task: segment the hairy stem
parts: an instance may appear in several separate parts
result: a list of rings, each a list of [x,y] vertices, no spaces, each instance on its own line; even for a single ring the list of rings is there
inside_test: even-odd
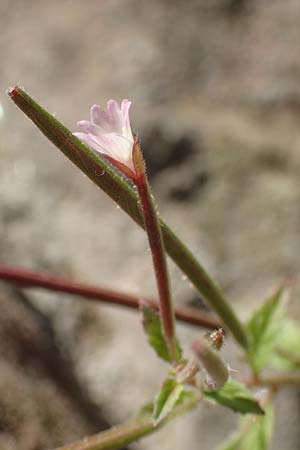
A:
[[[111,168],[107,162],[82,143],[60,122],[51,115],[38,104],[19,86],[14,86],[8,90],[8,94],[11,99],[35,124],[46,137],[58,148],[84,173],[99,187],[108,195],[131,217],[141,226],[143,226],[143,219],[138,206],[138,198],[131,186]],[[165,223],[160,219],[161,228],[166,249],[170,256],[204,297],[219,316],[241,346],[247,350],[248,344],[248,339],[244,328],[231,306],[220,290],[200,263],[183,243]]]
[[[143,419],[139,418],[129,423],[113,427],[108,430],[92,436],[84,438],[84,439],[64,446],[55,450],[116,450],[135,441],[140,438],[152,433],[159,429],[168,422],[176,417],[185,413],[197,406],[202,399],[200,395],[198,395],[175,409],[163,420],[159,424],[155,425],[152,417],[150,417]]]
[[[143,173],[135,182],[137,189],[144,220],[145,228],[147,233],[152,256],[156,279],[159,296],[159,308],[162,324],[163,331],[170,354],[172,361],[175,362],[179,359],[176,350],[175,334],[174,313],[172,303],[168,272],[165,249],[159,222],[156,210],[146,175]]]

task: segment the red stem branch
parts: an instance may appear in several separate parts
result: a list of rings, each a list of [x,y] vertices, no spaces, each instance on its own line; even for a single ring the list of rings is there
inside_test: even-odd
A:
[[[75,295],[95,301],[123,306],[133,309],[139,310],[139,298],[131,295],[118,292],[112,290],[75,282],[69,279],[23,269],[12,266],[0,265],[0,280],[16,285],[23,288],[38,288]],[[211,329],[217,328],[221,326],[220,322],[209,315],[198,311],[192,308],[184,307],[175,309],[175,315],[177,319],[183,322]],[[145,299],[147,303],[150,303],[154,308],[158,310],[158,304],[154,301],[149,299]]]
[[[173,310],[169,280],[165,250],[160,225],[158,219],[156,209],[152,197],[146,174],[144,173],[134,181],[136,185],[138,193],[146,230],[152,255],[159,297],[159,307],[163,330],[167,345],[173,362],[177,362],[178,356],[176,350],[174,312]]]

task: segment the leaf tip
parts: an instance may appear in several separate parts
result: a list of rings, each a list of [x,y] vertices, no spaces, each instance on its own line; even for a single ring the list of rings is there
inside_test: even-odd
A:
[[[17,85],[9,87],[6,91],[6,93],[10,98],[14,98],[17,95],[19,90],[24,90],[21,86]]]

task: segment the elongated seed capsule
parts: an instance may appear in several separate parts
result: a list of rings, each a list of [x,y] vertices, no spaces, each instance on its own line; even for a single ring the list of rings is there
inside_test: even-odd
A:
[[[203,367],[211,378],[213,382],[214,388],[216,390],[220,389],[226,382],[229,376],[228,368],[221,357],[218,351],[214,349],[212,345],[208,342],[206,338],[203,337],[198,339],[192,343],[192,349],[195,353],[199,359]]]

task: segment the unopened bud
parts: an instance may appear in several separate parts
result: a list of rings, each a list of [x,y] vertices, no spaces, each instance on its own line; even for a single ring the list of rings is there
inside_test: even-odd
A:
[[[226,365],[217,350],[214,349],[212,345],[208,342],[206,338],[202,337],[192,343],[192,349],[195,353],[199,359],[203,367],[211,378],[212,380],[214,389],[218,390],[225,384],[228,379],[229,375],[228,369]]]

